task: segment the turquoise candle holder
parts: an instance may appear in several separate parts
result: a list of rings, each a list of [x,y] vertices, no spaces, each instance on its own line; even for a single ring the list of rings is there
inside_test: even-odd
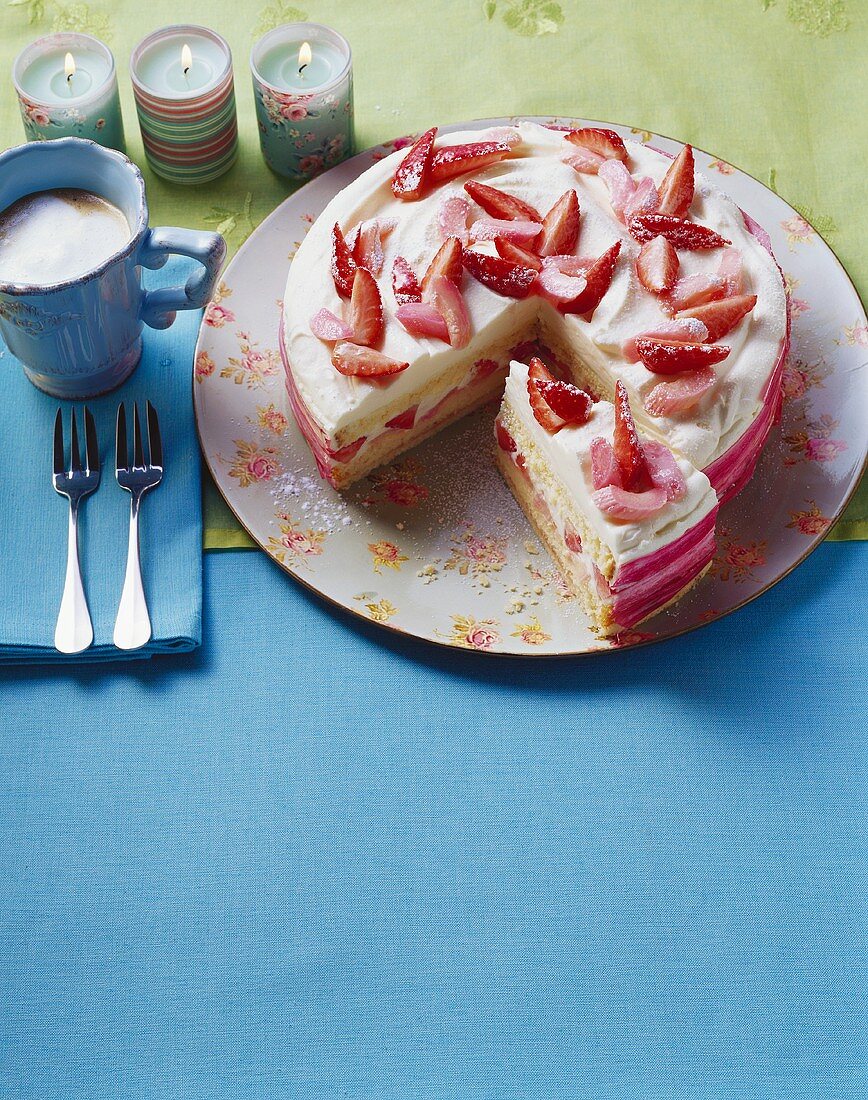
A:
[[[330,28],[311,22],[282,25],[263,36],[252,49],[250,61],[261,148],[265,161],[274,172],[293,181],[308,181],[352,154],[354,141],[352,57],[349,45],[342,35]]]
[[[41,38],[24,48],[13,64],[13,80],[18,97],[25,134],[28,141],[40,141],[66,137],[77,137],[91,140],[109,148],[126,151],[114,56],[107,46],[92,36],[83,33],[63,32]]]

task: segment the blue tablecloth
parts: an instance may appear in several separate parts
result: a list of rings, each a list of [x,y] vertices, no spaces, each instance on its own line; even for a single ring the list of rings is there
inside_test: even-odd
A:
[[[411,644],[334,614],[258,554],[206,556],[204,647],[195,653],[111,668],[0,669],[0,1095],[10,1100],[414,1098],[849,1099],[868,1094],[865,1005],[868,982],[864,579],[868,570],[868,543],[825,545],[778,587],[738,614],[663,646],[575,661],[493,660]]]

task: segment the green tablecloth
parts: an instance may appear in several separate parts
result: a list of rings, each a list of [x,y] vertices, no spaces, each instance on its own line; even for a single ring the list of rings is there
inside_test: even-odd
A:
[[[293,6],[281,0],[224,0],[213,5],[165,0],[78,3],[59,0],[12,0],[2,13],[1,68],[7,73],[18,50],[35,36],[59,29],[87,30],[110,44],[117,57],[130,156],[144,164],[127,67],[131,47],[148,31],[165,24],[187,21],[211,25],[228,39],[234,52],[241,141],[240,161],[222,180],[192,190],[166,184],[146,171],[153,222],[221,229],[233,250],[291,189],[265,168],[259,150],[248,67],[250,45],[268,27],[305,18],[337,26],[353,46],[358,148],[437,123],[508,114],[563,114],[621,122],[691,141],[770,184],[824,235],[843,262],[864,300],[868,285],[868,259],[864,251],[868,214],[864,199],[865,59],[868,54],[868,8],[859,0],[729,0],[717,4],[670,0],[581,3],[571,0],[429,0],[424,4],[375,5],[363,0]],[[249,545],[210,483],[205,488],[206,548]],[[864,483],[830,539],[868,538],[868,483]],[[0,94],[0,142],[7,147],[23,138],[14,93],[9,82]]]

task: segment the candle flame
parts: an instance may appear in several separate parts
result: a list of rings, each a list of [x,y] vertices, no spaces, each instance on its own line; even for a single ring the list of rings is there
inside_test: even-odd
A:
[[[181,63],[184,75],[186,76],[192,66],[193,61],[192,54],[190,47],[185,43],[182,48],[181,55]]]
[[[299,74],[309,64],[312,58],[312,50],[309,42],[305,41],[300,47],[298,56]]]
[[[67,52],[65,56],[64,69],[67,82],[71,81],[76,71],[76,66],[74,58],[71,52]]]

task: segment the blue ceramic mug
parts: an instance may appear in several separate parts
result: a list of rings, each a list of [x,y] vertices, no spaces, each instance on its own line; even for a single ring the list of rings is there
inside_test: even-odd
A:
[[[121,209],[133,233],[127,244],[92,271],[48,286],[0,281],[0,332],[12,353],[22,362],[27,377],[39,388],[58,398],[92,397],[117,387],[133,372],[141,357],[143,324],[160,330],[171,325],[178,310],[202,308],[210,300],[225,257],[226,243],[219,234],[176,228],[148,228],[148,212],[143,178],[137,167],[123,154],[75,137],[23,145],[0,154],[0,212],[32,193],[63,188],[79,189],[97,194]],[[140,268],[160,269],[172,254],[191,257],[203,265],[184,285],[150,291],[142,289]]]

